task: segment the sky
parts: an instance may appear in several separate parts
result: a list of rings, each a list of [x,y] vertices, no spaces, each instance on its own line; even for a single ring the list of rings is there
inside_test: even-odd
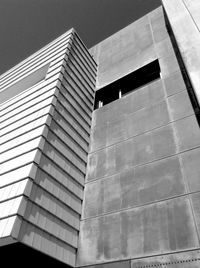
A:
[[[74,27],[85,44],[89,48],[131,23],[152,10],[160,6],[160,0],[0,0],[0,75],[53,40],[71,28]]]

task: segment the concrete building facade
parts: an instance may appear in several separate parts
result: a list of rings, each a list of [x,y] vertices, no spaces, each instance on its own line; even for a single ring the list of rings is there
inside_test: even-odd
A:
[[[198,15],[200,11],[200,4],[198,0],[163,0],[161,6],[95,46],[88,51],[73,30],[68,32],[46,47],[0,77],[1,86],[0,161],[0,242],[2,251],[10,243],[27,245],[72,267],[111,268],[183,267],[192,268],[200,267],[200,215],[199,211],[200,191],[200,130],[199,126],[200,82],[200,20]]]
[[[97,267],[130,267],[135,268],[142,267],[200,267],[199,254],[199,160],[200,155],[199,102],[199,67],[198,62],[199,56],[199,20],[198,15],[200,6],[198,1],[175,1],[165,0],[162,6],[90,49],[98,65],[96,89],[96,101],[100,101],[102,107],[93,112],[90,150],[88,162],[82,218],[80,226],[80,236],[77,262],[78,266]],[[148,74],[158,71],[157,75],[148,80],[144,68],[150,64]],[[110,97],[109,90],[119,92],[119,96]],[[109,103],[104,104],[108,95]],[[157,61],[158,66],[151,65]]]

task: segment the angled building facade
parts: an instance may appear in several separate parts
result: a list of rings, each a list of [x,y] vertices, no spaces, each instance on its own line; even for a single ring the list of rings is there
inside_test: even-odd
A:
[[[0,212],[0,244],[3,245],[14,242],[19,242],[36,249],[74,267],[75,262],[82,202],[87,159],[94,94],[96,70],[96,65],[73,29],[57,39],[1,77],[1,112],[0,141],[1,145],[0,168],[1,177],[0,188],[1,195]]]
[[[200,130],[199,126],[200,82],[200,22],[199,17],[200,5],[198,0],[163,0],[161,6],[95,46],[88,51],[73,29],[63,35],[0,77],[0,246],[0,252],[26,252],[30,256],[34,256],[34,252],[41,252],[46,264],[51,256],[51,263],[57,259],[56,267],[118,268],[179,267],[195,268],[200,267],[200,221],[199,212],[200,190]]]
[[[98,65],[96,89],[96,109],[93,113],[90,148],[88,162],[82,218],[80,226],[80,236],[77,262],[78,266],[97,267],[130,267],[134,268],[155,267],[200,267],[199,254],[199,158],[200,154],[199,103],[199,42],[198,13],[200,6],[196,1],[169,1],[165,0],[162,6],[90,49]]]

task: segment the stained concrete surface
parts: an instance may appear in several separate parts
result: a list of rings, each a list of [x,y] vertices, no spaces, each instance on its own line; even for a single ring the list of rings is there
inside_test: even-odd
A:
[[[191,261],[193,257],[192,253],[186,256],[176,255],[183,251],[199,249],[199,193],[195,193],[200,187],[198,182],[199,170],[198,165],[200,138],[200,130],[184,80],[169,36],[166,28],[162,8],[159,8],[137,22],[112,36],[91,49],[99,65],[96,91],[105,85],[142,66],[153,59],[158,59],[161,69],[161,78],[156,81],[131,92],[126,96],[94,111],[92,118],[92,128],[83,206],[83,210],[80,231],[77,265],[81,266],[98,264],[103,267],[112,266],[123,260],[131,260],[132,268],[157,266],[169,267],[182,267],[179,260],[185,258],[185,263],[191,262],[188,267],[199,267],[198,261]],[[130,63],[134,58],[135,62],[130,67]],[[150,256],[158,256],[151,260]],[[162,260],[163,254],[167,254]],[[127,262],[125,266],[131,264]],[[126,53],[129,58],[125,57]]]
[[[154,48],[152,35],[150,26],[149,21],[147,15],[145,17],[130,25],[125,28],[121,31],[97,45],[89,51],[94,55],[94,58],[97,63],[102,63],[104,64],[99,64],[96,87],[97,89],[123,76],[156,59],[156,56]]]
[[[183,174],[179,157],[175,156],[148,164],[136,167],[129,166],[125,169],[121,166],[122,171],[110,177],[106,177],[105,179],[101,179],[92,183],[88,184],[85,190],[85,206],[83,218],[86,218],[126,208],[138,206],[150,203],[156,201],[183,194],[186,192]]]
[[[79,250],[78,263],[85,264],[100,263],[103,261],[112,261],[130,258],[137,258],[157,254],[167,253],[187,249],[193,249],[199,246],[189,201],[187,197],[182,197],[141,207],[104,216],[93,219],[89,219],[81,223],[80,242],[84,243],[84,247]]]

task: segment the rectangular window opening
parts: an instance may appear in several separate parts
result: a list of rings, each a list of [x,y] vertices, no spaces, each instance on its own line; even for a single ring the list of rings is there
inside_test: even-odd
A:
[[[0,104],[3,103],[12,98],[23,92],[25,90],[39,83],[44,80],[49,67],[49,63],[47,64],[35,71],[34,71],[30,74],[24,77],[20,80],[12,85],[6,88],[5,89],[5,90],[0,91]]]
[[[152,62],[129,74],[100,89],[96,91],[95,100],[95,104],[94,108],[97,109],[114,101],[123,97],[139,88],[156,80],[161,78],[159,62],[160,61],[156,60]]]

